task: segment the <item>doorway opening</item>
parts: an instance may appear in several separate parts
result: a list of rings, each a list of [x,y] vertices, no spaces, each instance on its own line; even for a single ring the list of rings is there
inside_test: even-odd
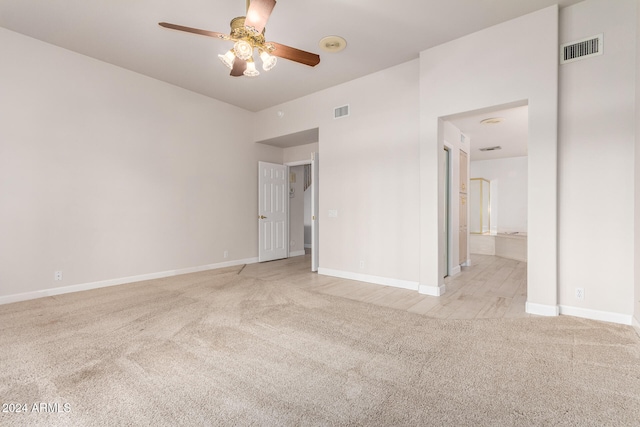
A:
[[[269,223],[269,215],[259,212],[259,259],[263,259],[262,254],[266,248],[279,245],[278,236],[282,242],[283,250],[277,259],[306,255],[310,257],[312,271],[317,271],[319,267],[319,158],[318,154],[319,142],[319,129],[315,128],[256,142],[276,147],[283,149],[283,164],[268,164],[274,170],[282,170],[283,179],[280,183],[284,186],[280,196],[275,198],[282,206],[285,213],[281,228],[274,227],[273,236],[276,236],[273,244],[268,239],[274,239],[269,233],[264,232],[263,223]],[[268,193],[269,189],[259,184],[259,201],[266,200],[263,193]],[[260,202],[259,210],[268,210]],[[264,173],[260,172],[261,178]]]
[[[285,163],[289,172],[289,213],[288,222],[289,232],[288,257],[308,255],[311,259],[311,271],[317,272],[319,267],[319,217],[318,213],[319,199],[319,154],[314,152],[309,160]]]
[[[468,220],[468,248],[471,265],[488,262],[487,256],[497,257],[500,264],[505,266],[505,280],[499,292],[524,308],[527,296],[528,228],[528,197],[530,185],[528,174],[529,167],[528,146],[528,105],[525,101],[517,103],[474,111],[447,117],[446,121],[449,131],[460,134],[460,142],[469,155],[467,184],[468,188],[468,207],[458,206],[459,211],[464,209]],[[450,211],[445,220],[455,222],[456,218]],[[459,186],[463,187],[462,178]]]
[[[289,257],[304,256],[307,251],[311,252],[311,196],[310,161],[308,164],[298,165],[289,165]]]

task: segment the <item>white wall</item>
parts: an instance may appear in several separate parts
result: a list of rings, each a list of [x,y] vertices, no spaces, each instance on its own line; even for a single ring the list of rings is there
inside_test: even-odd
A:
[[[439,232],[444,222],[436,201],[440,200],[438,160],[443,148],[441,117],[529,100],[529,179],[536,182],[536,187],[529,190],[529,237],[528,309],[555,315],[557,309],[556,278],[556,164],[557,142],[557,92],[558,8],[553,6],[422,52],[420,58],[420,210],[421,214],[420,251],[420,283],[424,289],[430,291],[442,289],[443,281],[437,260],[444,243]]]
[[[418,180],[419,176],[418,149],[418,61],[414,60],[374,74],[259,112],[254,140],[262,140],[316,127],[320,128],[319,152],[320,242],[319,256],[321,271],[325,274],[337,274],[369,280],[393,279],[394,283],[417,289],[418,271],[418,237],[416,231],[419,226]],[[333,120],[333,108],[350,104],[350,117]],[[336,210],[339,217],[328,217],[328,210]],[[277,110],[285,113],[282,119],[275,120]]]
[[[604,32],[604,55],[560,66],[559,131],[559,299],[561,305],[582,309],[625,314],[630,319],[633,312],[634,254],[633,228],[634,224],[634,150],[636,126],[634,112],[635,100],[636,64],[633,46],[635,38],[636,0],[588,0],[560,10],[560,42],[565,43]],[[575,288],[584,288],[584,301],[575,298]]]
[[[282,162],[282,149],[256,144],[244,125],[254,114],[220,102],[0,28],[0,202],[0,297],[50,289],[257,257],[257,160]],[[56,270],[63,271],[63,281],[53,281]],[[228,250],[229,258],[223,259],[223,250]]]
[[[289,217],[289,232],[290,245],[289,250],[291,256],[300,255],[304,253],[304,166],[294,166],[290,168],[290,175],[295,174],[295,182],[290,182],[290,187],[294,190],[292,195],[289,199],[290,204]]]
[[[472,161],[470,166],[471,178],[484,178],[491,181],[490,191],[491,213],[490,226],[492,234],[506,232],[527,232],[528,170],[528,157],[514,157],[501,159],[477,161]]]
[[[319,151],[319,146],[318,141],[314,143],[306,144],[298,146],[290,147],[284,149],[284,155],[283,155],[285,163],[293,162],[306,161],[311,161],[311,154]]]

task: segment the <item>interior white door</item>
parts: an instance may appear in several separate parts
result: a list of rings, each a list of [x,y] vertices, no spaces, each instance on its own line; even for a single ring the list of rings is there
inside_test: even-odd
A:
[[[319,165],[318,163],[319,157],[318,153],[312,153],[311,169],[312,173],[311,194],[311,213],[312,217],[311,226],[311,243],[312,247],[311,251],[312,265],[311,271],[318,271],[319,265]]]
[[[258,214],[259,228],[259,263],[287,257],[288,244],[288,166],[263,162],[259,162],[259,210]]]

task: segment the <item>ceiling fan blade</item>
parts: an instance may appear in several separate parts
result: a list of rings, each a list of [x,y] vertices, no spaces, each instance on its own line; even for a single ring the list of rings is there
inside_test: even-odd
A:
[[[247,67],[247,63],[246,61],[236,57],[234,61],[232,70],[230,74],[230,75],[235,77],[242,76]]]
[[[276,0],[251,0],[250,2],[245,21],[245,27],[254,27],[258,33],[262,32],[272,11],[276,4]]]
[[[273,42],[268,42],[275,47],[275,50],[271,51],[270,50],[270,54],[275,56],[293,61],[307,65],[312,67],[317,65],[320,61],[320,56],[316,54],[301,50],[277,43]]]
[[[163,27],[175,30],[183,31],[201,35],[223,39],[227,39],[228,35],[222,33],[211,31],[193,28],[164,22],[160,22],[159,25]]]

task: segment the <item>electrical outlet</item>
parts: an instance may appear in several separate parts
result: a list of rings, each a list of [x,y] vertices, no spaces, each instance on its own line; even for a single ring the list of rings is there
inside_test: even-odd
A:
[[[224,258],[228,258],[228,250],[224,250],[223,255]]]
[[[365,264],[364,260],[361,260],[359,264],[360,269],[364,269],[365,265]]]
[[[584,289],[582,288],[576,288],[575,291],[575,295],[578,300],[584,300]]]
[[[54,280],[57,281],[61,281],[63,277],[63,275],[62,271],[55,271],[54,274]]]

